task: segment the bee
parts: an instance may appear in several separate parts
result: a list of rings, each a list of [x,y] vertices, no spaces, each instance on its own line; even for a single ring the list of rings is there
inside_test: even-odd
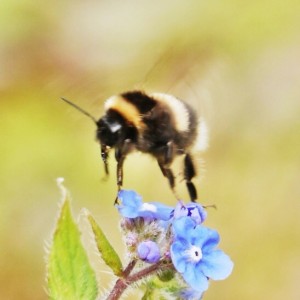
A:
[[[191,202],[197,201],[197,191],[192,180],[196,175],[196,170],[191,151],[193,147],[199,147],[204,150],[206,135],[206,129],[204,121],[199,120],[195,111],[185,102],[171,95],[162,93],[148,93],[138,90],[124,92],[124,93],[113,96],[106,100],[104,106],[104,115],[98,120],[87,112],[65,98],[62,99],[92,119],[96,125],[96,139],[99,141],[101,149],[101,155],[104,165],[105,173],[109,175],[108,160],[108,156],[111,149],[115,150],[115,158],[117,162],[117,182],[118,190],[122,189],[123,181],[123,168],[124,162],[128,154],[134,151],[138,151],[152,155],[156,160],[163,176],[167,178],[170,187],[175,195],[175,177],[171,166],[175,158],[179,156],[183,156],[183,175]]]

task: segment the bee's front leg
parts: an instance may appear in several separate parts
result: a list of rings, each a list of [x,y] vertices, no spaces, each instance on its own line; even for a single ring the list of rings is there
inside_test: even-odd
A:
[[[131,139],[126,139],[123,144],[115,149],[115,158],[117,162],[117,172],[116,172],[117,179],[118,193],[121,189],[123,184],[123,167],[125,159],[130,150]],[[117,197],[115,201],[115,203],[117,203],[118,197]]]

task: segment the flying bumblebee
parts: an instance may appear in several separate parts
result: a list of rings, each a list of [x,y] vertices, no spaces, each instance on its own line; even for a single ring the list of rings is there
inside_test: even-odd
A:
[[[111,149],[115,148],[115,158],[117,162],[117,184],[119,191],[123,184],[123,166],[126,156],[133,151],[138,151],[152,155],[156,159],[162,173],[168,180],[170,187],[175,195],[175,177],[171,168],[171,164],[177,156],[184,156],[183,175],[191,201],[195,202],[197,198],[197,191],[192,181],[196,174],[196,170],[191,153],[193,147],[204,149],[207,137],[205,123],[199,120],[194,110],[186,103],[171,95],[162,93],[147,93],[138,90],[134,91],[130,91],[108,98],[104,105],[105,115],[98,120],[75,104],[64,98],[61,99],[73,106],[92,119],[97,126],[96,137],[100,144],[101,148],[101,156],[103,161],[106,174],[109,174],[108,163],[108,156]]]

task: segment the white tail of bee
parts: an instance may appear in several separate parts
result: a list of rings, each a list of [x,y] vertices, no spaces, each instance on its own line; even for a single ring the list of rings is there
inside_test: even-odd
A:
[[[198,128],[198,135],[195,143],[194,148],[197,152],[203,152],[208,148],[209,142],[209,137],[208,128],[204,119],[202,118],[199,119]]]

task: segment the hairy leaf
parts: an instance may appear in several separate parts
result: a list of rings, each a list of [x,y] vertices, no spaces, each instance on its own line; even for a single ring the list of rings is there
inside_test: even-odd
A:
[[[92,300],[96,299],[98,292],[95,274],[89,263],[87,255],[81,243],[80,237],[80,233],[72,217],[70,209],[70,204],[66,193],[66,195],[56,227],[52,242],[48,259],[47,273],[48,291],[50,299],[56,300],[60,299],[65,300]]]
[[[106,265],[110,267],[114,274],[118,276],[122,276],[123,270],[122,264],[120,259],[117,253],[112,246],[106,237],[102,230],[91,215],[89,213],[88,215],[88,219],[91,225],[94,234],[97,247],[101,255],[103,260],[106,264]]]

